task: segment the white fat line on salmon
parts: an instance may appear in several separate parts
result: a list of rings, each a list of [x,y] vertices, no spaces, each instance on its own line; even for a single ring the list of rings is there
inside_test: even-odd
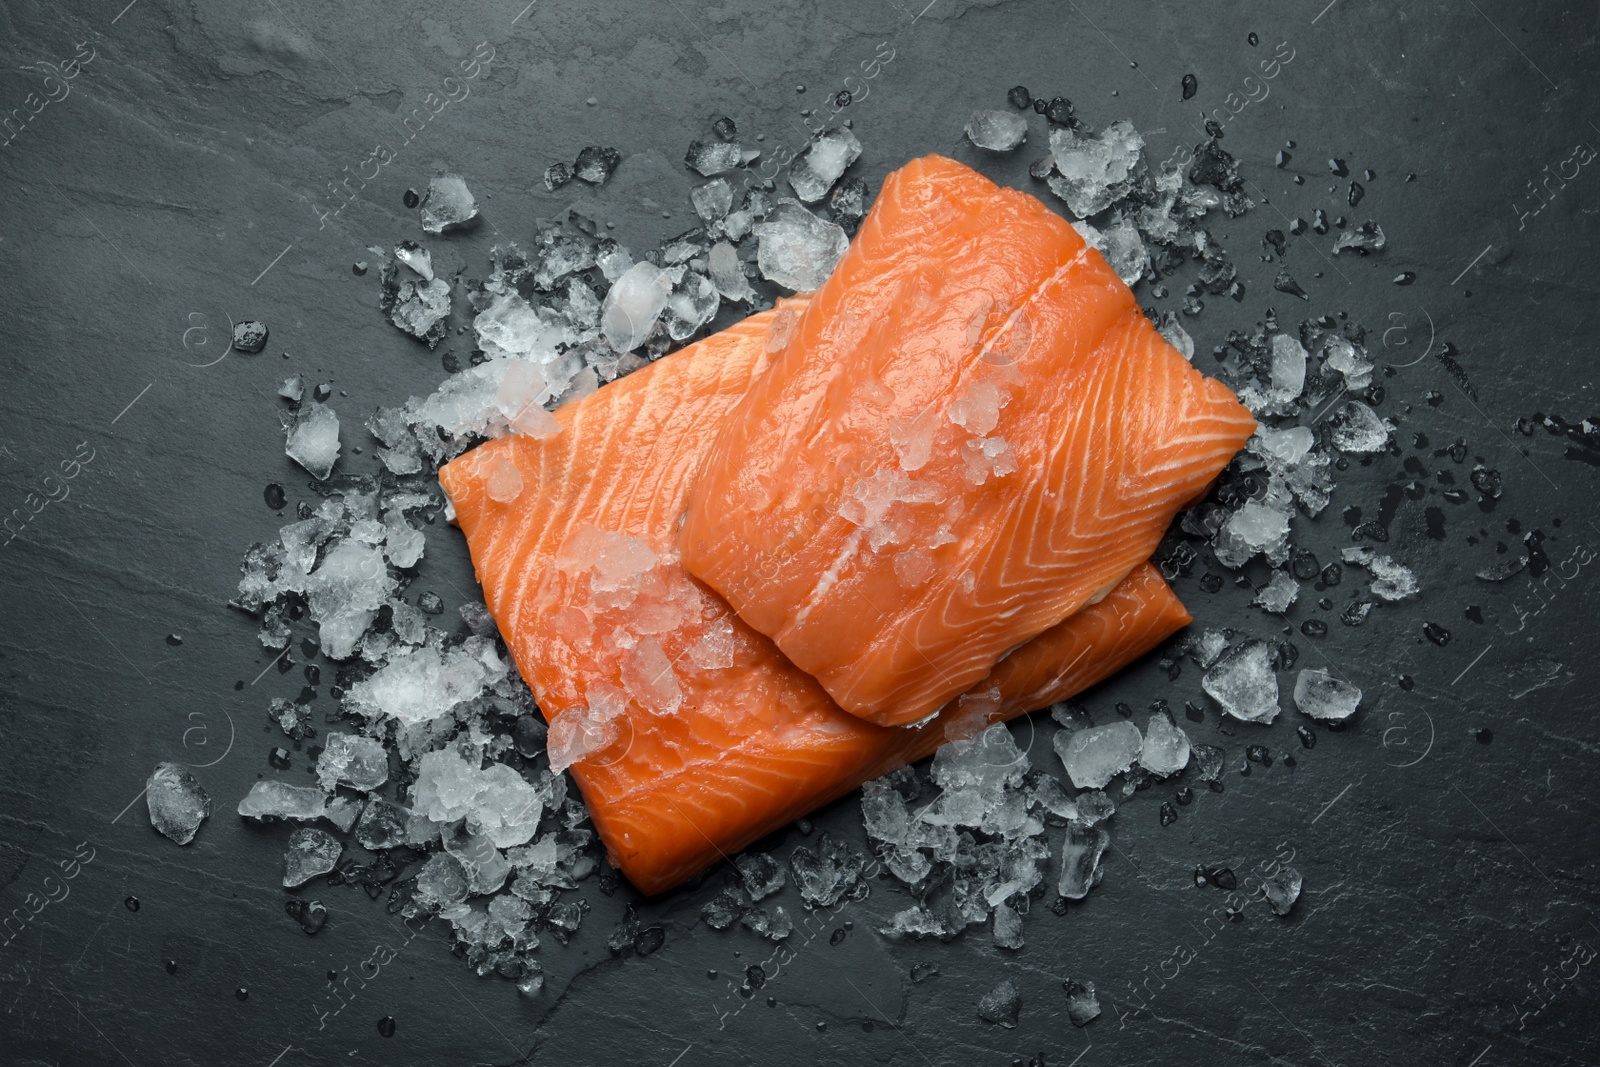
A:
[[[837,582],[842,574],[843,568],[859,554],[861,542],[866,532],[864,528],[858,526],[848,539],[834,561],[822,574],[803,605],[796,611],[792,626],[797,627],[804,624],[811,611],[821,599]]]

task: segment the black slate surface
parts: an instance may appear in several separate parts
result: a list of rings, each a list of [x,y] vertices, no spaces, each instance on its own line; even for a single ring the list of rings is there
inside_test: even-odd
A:
[[[1593,1062],[1597,1048],[1595,759],[1597,564],[1596,452],[1535,420],[1594,416],[1596,176],[1575,146],[1596,144],[1594,6],[1296,0],[1288,3],[883,2],[368,5],[361,11],[283,0],[257,4],[4,4],[0,106],[19,109],[0,155],[3,303],[0,502],[15,517],[4,545],[0,795],[0,1060],[17,1064],[1012,1063],[1556,1064]],[[684,147],[724,113],[771,149],[803,143],[798,113],[850,84],[883,41],[894,55],[851,108],[871,188],[908,157],[942,150],[1022,189],[1046,128],[1035,115],[1022,153],[981,160],[958,136],[970,109],[1002,106],[1012,84],[1070,97],[1096,126],[1127,116],[1149,137],[1152,161],[1199,140],[1200,111],[1218,114],[1260,206],[1244,218],[1211,223],[1248,285],[1242,304],[1215,297],[1191,327],[1201,354],[1275,307],[1285,319],[1344,312],[1366,324],[1400,451],[1342,471],[1333,506],[1296,536],[1326,561],[1352,541],[1346,506],[1386,524],[1389,550],[1418,571],[1425,594],[1348,629],[1334,619],[1360,578],[1351,571],[1325,614],[1308,586],[1288,619],[1329,618],[1327,638],[1293,636],[1302,664],[1335,663],[1369,694],[1358,720],[1303,750],[1290,709],[1271,728],[1182,723],[1231,753],[1224,794],[1202,791],[1168,828],[1156,816],[1172,785],[1137,794],[1118,813],[1105,883],[1063,917],[1035,905],[1021,953],[998,952],[980,928],[949,944],[890,944],[871,930],[905,901],[890,883],[797,931],[792,958],[748,1001],[727,981],[770,953],[746,931],[708,932],[696,914],[722,877],[640,906],[667,939],[653,956],[612,960],[603,940],[633,892],[601,897],[577,939],[542,950],[550,982],[538,998],[472,975],[434,925],[415,936],[354,888],[317,890],[333,917],[314,939],[285,916],[277,880],[285,830],[245,826],[231,812],[282,736],[263,732],[266,699],[299,691],[300,675],[267,671],[250,620],[225,609],[242,549],[283,522],[261,502],[271,480],[306,498],[305,476],[283,458],[274,388],[288,372],[331,383],[348,431],[373,407],[433,389],[441,362],[378,317],[376,277],[351,274],[367,247],[421,235],[401,196],[440,166],[462,171],[482,202],[485,223],[467,236],[429,242],[438,265],[482,276],[488,245],[579,202],[637,249],[689,225]],[[1311,296],[1305,304],[1272,290],[1260,236],[1316,209],[1382,222],[1391,245],[1380,257],[1329,259],[1333,235],[1292,238],[1285,262]],[[160,760],[191,762],[217,809],[187,849],[155,835],[137,794]],[[1216,921],[1223,893],[1193,885],[1196,864],[1226,864],[1244,878],[1292,855],[1307,891],[1287,921],[1253,902],[1237,924]],[[330,190],[433,91],[489,48],[494,56],[337,218]],[[1147,661],[1084,698],[1098,722],[1117,702],[1203,700],[1192,664],[1174,681]],[[1174,585],[1201,623],[1281,637],[1240,588],[1203,593],[1204,558]],[[538,176],[588,143],[617,146],[626,158],[612,185],[545,193]],[[458,536],[433,529],[424,581],[454,604],[473,597],[471,567]],[[1551,569],[1491,585],[1472,576],[1536,530]],[[1022,991],[1021,1023],[1011,1031],[978,1020],[977,999],[1005,977]],[[1106,1013],[1083,1030],[1068,1025],[1062,981],[1095,982]],[[1503,475],[1500,500],[1443,501],[1479,460]],[[266,352],[222,358],[230,318],[270,324]],[[1013,727],[1037,764],[1055,767],[1046,715]],[[1294,54],[1260,99],[1232,113],[1280,41]],[[1354,211],[1326,159],[1377,172]],[[846,799],[816,825],[860,840],[858,805]],[[1236,773],[1245,743],[1269,745],[1274,764]],[[39,66],[93,54],[65,85]],[[355,975],[338,1010],[328,972]],[[1425,621],[1449,630],[1447,646],[1423,639]],[[1437,356],[1452,341],[1460,379]],[[1464,463],[1436,453],[1462,439]]]

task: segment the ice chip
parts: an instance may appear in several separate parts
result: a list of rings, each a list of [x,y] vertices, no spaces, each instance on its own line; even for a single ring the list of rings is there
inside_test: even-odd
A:
[[[1268,586],[1258,591],[1251,604],[1273,614],[1283,614],[1299,595],[1299,584],[1291,575],[1283,571],[1274,571]]]
[[[547,191],[552,192],[570,182],[574,176],[574,171],[571,165],[563,161],[559,161],[545,168],[542,181]]]
[[[753,229],[758,239],[758,265],[764,277],[797,292],[807,292],[820,288],[848,247],[848,238],[843,229],[814,215],[797,203],[783,200]]]
[[[997,1024],[1009,1030],[1017,1027],[1021,1003],[1021,997],[1014,982],[1007,979],[1002,981],[980,999],[977,1010],[979,1018],[988,1023]]]
[[[1286,472],[1298,466],[1315,443],[1315,434],[1310,428],[1299,426],[1281,430],[1262,425],[1257,428],[1250,445],[1252,451],[1256,451],[1264,457],[1270,470],[1277,472]]]
[[[300,465],[319,481],[328,479],[338,459],[340,450],[339,421],[333,409],[314,400],[293,414],[286,426],[286,455]]]
[[[1285,480],[1295,499],[1307,514],[1314,517],[1328,504],[1333,486],[1330,458],[1322,453],[1313,452],[1306,455],[1301,463],[1286,474]]]
[[[670,275],[646,260],[632,265],[619,277],[608,292],[601,309],[601,329],[607,343],[618,352],[628,352],[640,347],[655,329],[658,318],[666,307],[672,284]]]
[[[269,336],[269,329],[265,323],[257,320],[244,320],[233,324],[231,339],[232,350],[248,354],[260,353],[265,347]]]
[[[236,808],[240,816],[259,821],[275,819],[291,819],[299,821],[311,821],[325,816],[328,798],[324,790],[310,786],[298,786],[275,780],[257,780]]]
[[[711,280],[704,275],[692,270],[685,270],[682,278],[669,293],[666,306],[666,323],[668,334],[674,341],[686,341],[714,318],[720,305],[720,293]]]
[[[723,219],[732,208],[733,198],[732,188],[725,178],[717,178],[691,190],[691,200],[697,214],[704,222],[711,223]]]
[[[1359,401],[1351,400],[1345,402],[1334,414],[1330,420],[1333,427],[1332,444],[1341,451],[1351,453],[1372,453],[1382,451],[1387,447],[1390,428],[1368,405]]]
[[[996,947],[1012,950],[1018,950],[1024,947],[1023,927],[1021,914],[1014,908],[1007,904],[1002,903],[995,907],[993,915],[993,940]]]
[[[754,907],[747,910],[741,918],[743,924],[757,934],[770,940],[781,941],[790,936],[794,930],[793,922],[782,907],[778,905],[770,914],[764,908]]]
[[[972,144],[979,148],[994,152],[1009,152],[1023,144],[1026,138],[1027,126],[1026,120],[1018,113],[992,110],[977,110],[972,113],[965,127],[965,134]]]
[[[1289,334],[1277,333],[1272,336],[1269,381],[1265,386],[1253,381],[1240,391],[1240,400],[1257,416],[1286,414],[1294,410],[1294,403],[1304,390],[1308,353],[1297,338]]]
[[[426,752],[417,763],[417,778],[412,788],[413,814],[438,823],[449,823],[466,816],[481,785],[476,764],[469,762],[453,749]]]
[[[342,832],[348,832],[357,820],[362,808],[362,801],[348,796],[335,796],[329,798],[323,816]]]
[[[755,295],[745,275],[734,246],[726,241],[721,241],[712,246],[708,255],[708,267],[710,279],[724,299],[752,303]]]
[[[1143,139],[1128,121],[1120,120],[1108,126],[1098,137],[1086,137],[1065,126],[1051,129],[1050,142],[1055,172],[1047,181],[1053,193],[1065,201],[1072,212],[1080,218],[1086,218],[1110,207],[1129,196],[1144,165],[1142,155]]]
[[[432,854],[417,876],[413,900],[428,913],[434,913],[464,901],[468,893],[468,883],[466,871],[458,860],[446,852]]]
[[[870,193],[866,182],[861,177],[852,177],[838,184],[827,199],[835,220],[853,228],[866,214]]]
[[[508,848],[524,844],[532,838],[545,808],[545,794],[508,764],[495,763],[481,770],[478,776],[479,787],[466,818],[466,828],[484,837],[497,848]]]
[[[719,618],[709,626],[704,634],[691,647],[688,655],[692,664],[702,670],[722,670],[733,667],[738,646],[732,623],[728,618]]]
[[[1303,883],[1302,875],[1294,868],[1285,866],[1276,873],[1263,881],[1262,890],[1273,912],[1280,917],[1289,915],[1300,895]]]
[[[947,919],[934,916],[918,904],[891,915],[889,923],[879,929],[881,934],[892,939],[912,938],[919,940],[925,937],[933,936],[948,941],[963,929],[965,924],[954,926]],[[914,981],[919,971],[920,965],[913,970]]]
[[[407,240],[399,243],[394,249],[394,256],[405,264],[426,281],[431,282],[435,277],[429,252],[415,242]]]
[[[863,784],[861,801],[864,826],[869,836],[875,841],[898,847],[907,845],[911,827],[910,816],[904,799],[887,778],[868,781]]]
[[[1212,745],[1200,744],[1193,746],[1192,754],[1202,782],[1217,782],[1223,772],[1226,753],[1222,748]]]
[[[340,542],[325,553],[321,561],[304,581],[301,590],[306,594],[311,616],[317,623],[323,653],[333,659],[348,659],[374,620],[377,612],[394,590],[396,583],[389,574],[382,548],[350,538]]]
[[[487,478],[485,482],[487,495],[497,503],[508,504],[515,502],[521,495],[524,489],[524,480],[517,464],[504,454],[498,454],[490,464]]]
[[[1102,1010],[1096,994],[1095,985],[1091,982],[1081,983],[1075,980],[1069,979],[1063,983],[1067,995],[1067,1011],[1069,1020],[1072,1025],[1081,1028],[1086,1026],[1101,1014]]]
[[[1119,721],[1072,732],[1060,731],[1055,735],[1054,746],[1074,786],[1081,789],[1102,787],[1118,774],[1127,770],[1140,756],[1145,741],[1135,725],[1125,721]]]
[[[729,172],[740,166],[743,161],[743,153],[739,144],[720,140],[700,141],[691,142],[684,159],[685,165],[705,177],[715,177]]]
[[[476,201],[461,176],[451,173],[440,173],[431,179],[427,194],[421,205],[421,226],[426,232],[438,234],[450,227],[462,225],[476,216],[478,211]]]
[[[1386,236],[1380,226],[1371,219],[1341,233],[1332,248],[1335,255],[1345,250],[1352,250],[1361,255],[1382,251],[1386,244]]]
[[[447,318],[451,310],[450,285],[445,279],[436,277],[430,281],[413,278],[399,279],[397,267],[390,263],[383,272],[380,309],[386,313],[394,326],[434,347],[444,338]]]
[[[559,714],[551,724],[546,746],[552,771],[558,773],[596,753],[605,751],[621,737],[621,721],[624,711],[620,700],[595,699],[592,695],[587,707],[569,709]]]
[[[1114,801],[1103,791],[1093,790],[1079,794],[1073,802],[1078,810],[1078,820],[1087,825],[1094,825],[1107,819],[1114,815],[1116,810]]]
[[[342,852],[342,846],[338,840],[325,831],[313,828],[299,828],[290,835],[285,856],[285,872],[282,883],[287,888],[301,885],[315,877],[333,870]]]
[[[1221,631],[1213,629],[1206,629],[1197,636],[1187,637],[1185,650],[1192,660],[1203,670],[1212,666],[1229,645],[1228,637]]]
[[[408,809],[377,797],[368,799],[355,825],[355,838],[363,848],[376,851],[397,847],[405,843],[405,830],[410,813]]]
[[[797,197],[804,203],[815,203],[823,198],[848,167],[861,155],[861,144],[849,128],[837,127],[826,130],[813,139],[791,164],[788,179]]]
[[[1279,711],[1277,678],[1272,666],[1272,651],[1267,642],[1259,639],[1250,639],[1224,653],[1212,668],[1203,675],[1202,687],[1228,715],[1247,722],[1271,723]]]
[[[145,794],[151,825],[164,836],[180,845],[186,845],[193,840],[200,826],[212,811],[210,798],[191,773],[180,764],[165,762],[158,764],[147,781]]]
[[[998,423],[999,412],[1004,400],[997,385],[988,379],[972,383],[957,399],[951,402],[948,411],[950,421],[978,437],[991,433]]]
[[[595,185],[602,185],[608,180],[620,164],[622,158],[620,152],[613,148],[597,146],[588,146],[581,150],[574,165],[574,176],[587,183]]]
[[[1143,276],[1150,257],[1133,221],[1125,217],[1120,217],[1102,231],[1082,220],[1071,223],[1088,245],[1098,251],[1116,274],[1130,287]],[[1192,341],[1190,347],[1192,357]]]
[[[1110,834],[1098,827],[1071,821],[1066,829],[1061,851],[1061,872],[1058,885],[1059,895],[1070,900],[1083,900],[1102,877],[1101,859],[1105,850],[1110,844]]]
[[[860,883],[864,858],[850,846],[837,840],[825,831],[819,837],[815,851],[803,845],[796,848],[790,858],[790,870],[803,901],[814,907],[832,907]]]
[[[1139,759],[1140,766],[1151,773],[1163,777],[1179,773],[1188,765],[1191,752],[1190,742],[1186,733],[1177,725],[1169,712],[1161,711],[1150,715]]]
[[[1354,685],[1336,678],[1327,670],[1319,668],[1307,668],[1300,671],[1295,684],[1293,695],[1296,706],[1302,713],[1319,720],[1329,722],[1341,722],[1351,717],[1356,711],[1362,697],[1362,691]]]
[[[1182,354],[1186,360],[1193,361],[1194,351],[1194,341],[1181,324],[1176,313],[1164,310],[1161,315],[1159,330],[1164,339]]]
[[[554,356],[553,333],[537,309],[518,293],[514,291],[498,295],[475,316],[472,325],[480,347],[490,359],[517,359],[506,370],[500,387],[520,401],[537,393],[545,385],[539,365]],[[514,415],[522,403],[508,409],[503,398],[496,395],[502,412],[508,416]]]
[[[1271,346],[1271,377],[1274,390],[1284,397],[1291,400],[1299,397],[1304,388],[1307,354],[1304,347],[1296,337],[1283,333],[1273,335]]]
[[[734,861],[745,889],[753,901],[759,901],[781,890],[786,883],[786,870],[769,854],[757,852],[749,852],[739,855]]]
[[[1343,561],[1366,568],[1371,576],[1371,592],[1381,599],[1392,602],[1404,600],[1417,595],[1420,588],[1414,573],[1408,568],[1387,555],[1378,555],[1365,545],[1342,549]]]
[[[384,783],[388,777],[387,757],[383,744],[374,738],[333,732],[326,737],[323,750],[316,763],[318,780],[324,790],[332,791],[337,785],[343,784],[362,791],[371,791]]]
[[[724,888],[701,908],[701,919],[710,929],[721,930],[729,928],[738,920],[744,908],[744,903],[737,891],[731,888]]]
[[[1219,562],[1226,567],[1238,569],[1258,554],[1265,553],[1270,562],[1281,563],[1287,558],[1289,529],[1289,512],[1251,499],[1227,519],[1213,541],[1212,546]]]
[[[384,549],[385,555],[394,566],[401,568],[412,568],[422,557],[426,543],[425,535],[411,526],[399,510],[389,510],[384,517],[385,534]]]
[[[1143,276],[1149,262],[1149,254],[1133,221],[1125,217],[1117,220],[1103,231],[1104,246],[1101,250],[1109,265],[1127,285],[1132,286]]]
[[[655,637],[648,636],[640,640],[622,664],[622,678],[631,698],[655,715],[669,715],[677,711],[683,700],[683,694],[672,663]]]
[[[1371,386],[1374,368],[1373,364],[1364,358],[1364,354],[1351,342],[1344,337],[1335,335],[1329,338],[1324,348],[1327,366],[1341,374],[1347,389],[1354,393],[1362,392]]]
[[[566,538],[557,554],[555,562],[558,569],[575,573],[590,573],[591,590],[596,593],[613,593],[625,595],[611,598],[599,598],[601,607],[624,607],[631,603],[638,590],[641,577],[656,566],[658,558],[643,539],[599,528],[589,524],[581,524]]]

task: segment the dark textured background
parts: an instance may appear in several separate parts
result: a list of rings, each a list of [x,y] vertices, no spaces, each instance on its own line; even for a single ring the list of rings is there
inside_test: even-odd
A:
[[[1134,4],[893,0],[791,4],[655,2],[326,6],[316,3],[4,3],[0,108],[21,107],[42,76],[18,68],[93,45],[96,59],[1,152],[1,509],[16,507],[85,442],[95,458],[0,554],[5,604],[0,672],[0,910],[18,909],[75,850],[94,857],[0,954],[0,1061],[59,1064],[896,1063],[1283,1063],[1576,1064],[1596,1059],[1600,963],[1555,978],[1599,942],[1597,899],[1595,563],[1552,577],[1580,545],[1600,546],[1593,451],[1516,418],[1594,415],[1596,164],[1535,202],[1528,188],[1600,134],[1594,110],[1596,5],[1340,0]],[[1191,327],[1201,354],[1275,305],[1285,319],[1344,311],[1366,324],[1402,452],[1344,470],[1333,507],[1296,535],[1327,562],[1349,539],[1348,505],[1387,525],[1389,550],[1418,571],[1425,595],[1346,629],[1334,616],[1364,581],[1350,570],[1327,614],[1308,585],[1288,619],[1329,618],[1325,640],[1294,637],[1302,666],[1331,662],[1368,692],[1355,724],[1301,750],[1291,709],[1270,728],[1179,722],[1231,754],[1224,795],[1202,791],[1173,827],[1156,820],[1171,785],[1136,795],[1116,818],[1104,885],[1062,918],[1035,906],[1022,953],[999,953],[981,928],[950,944],[889,944],[870,930],[905,901],[887,882],[834,916],[744,1011],[725,980],[768,953],[747,931],[707,932],[696,913],[720,880],[642,906],[668,933],[655,956],[612,961],[602,942],[632,890],[603,897],[570,947],[546,941],[547,990],[529,1001],[503,980],[477,980],[430,927],[320,1029],[329,969],[354,968],[405,931],[356,889],[317,888],[334,918],[312,939],[284,915],[278,879],[285,830],[245,826],[231,811],[282,736],[263,732],[266,699],[298,691],[299,671],[235,691],[265,667],[250,620],[225,609],[242,549],[281,524],[261,501],[268,480],[305,498],[305,475],[283,458],[274,387],[289,372],[333,382],[349,470],[365,413],[437,385],[441,362],[377,315],[377,275],[353,276],[350,263],[419,230],[400,194],[443,165],[466,175],[486,222],[465,236],[429,240],[437,264],[483,276],[487,246],[579,202],[637,249],[690,225],[683,148],[725,112],[766,147],[800,144],[797,109],[822,104],[886,40],[896,55],[850,112],[867,151],[856,168],[872,185],[912,155],[946,150],[1023,189],[1045,132],[1036,115],[1022,153],[980,162],[957,139],[969,109],[1001,106],[1011,84],[1071,97],[1092,125],[1130,117],[1162,160],[1282,41],[1296,57],[1225,129],[1260,206],[1242,220],[1211,220],[1249,289],[1241,305],[1218,297]],[[337,220],[320,229],[312,206],[483,40],[496,59]],[[1286,262],[1312,296],[1306,305],[1271,290],[1260,236],[1317,207],[1381,222],[1391,242],[1382,257],[1326,260],[1333,236],[1293,239]],[[1238,924],[1205,923],[1224,897],[1191,881],[1197,863],[1225,863],[1243,875],[1291,849],[1307,891],[1288,921],[1253,903]],[[157,761],[193,762],[217,810],[187,849],[156,836],[135,796]],[[1203,594],[1204,560],[1176,588],[1201,622],[1272,638],[1281,630],[1233,586]],[[1195,667],[1173,682],[1148,661],[1085,698],[1097,722],[1119,701],[1200,699]],[[609,186],[544,192],[538,175],[588,143],[617,146],[626,160]],[[459,536],[433,529],[421,584],[459,604],[473,581]],[[1472,576],[1537,529],[1556,571],[1491,585]],[[976,999],[1004,976],[1023,991],[1021,1026],[1008,1031],[977,1020]],[[1094,981],[1107,1013],[1083,1031],[1067,1025],[1061,982]],[[270,323],[268,351],[221,360],[229,317]],[[1444,502],[1479,458],[1505,478],[1499,501]],[[1324,160],[1378,172],[1354,213]],[[1036,761],[1056,770],[1047,716],[1013,727]],[[1270,745],[1275,764],[1242,778],[1235,769],[1245,742]],[[859,840],[859,808],[847,799],[817,820]],[[1476,401],[1435,357],[1449,339]],[[1444,648],[1422,640],[1424,620],[1452,632]],[[1201,92],[1181,103],[1179,78],[1192,71]],[[1283,172],[1271,160],[1287,138],[1298,142]],[[912,983],[914,962],[936,963],[939,976]],[[1416,478],[1429,493],[1418,501],[1393,489]],[[1435,454],[1461,437],[1466,463]]]

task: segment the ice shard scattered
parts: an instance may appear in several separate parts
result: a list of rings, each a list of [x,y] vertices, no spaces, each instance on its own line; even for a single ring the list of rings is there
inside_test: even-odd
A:
[[[180,845],[186,845],[193,840],[201,824],[211,813],[211,799],[189,770],[179,764],[164,762],[157,766],[147,781],[145,797],[152,826],[163,835]]]

